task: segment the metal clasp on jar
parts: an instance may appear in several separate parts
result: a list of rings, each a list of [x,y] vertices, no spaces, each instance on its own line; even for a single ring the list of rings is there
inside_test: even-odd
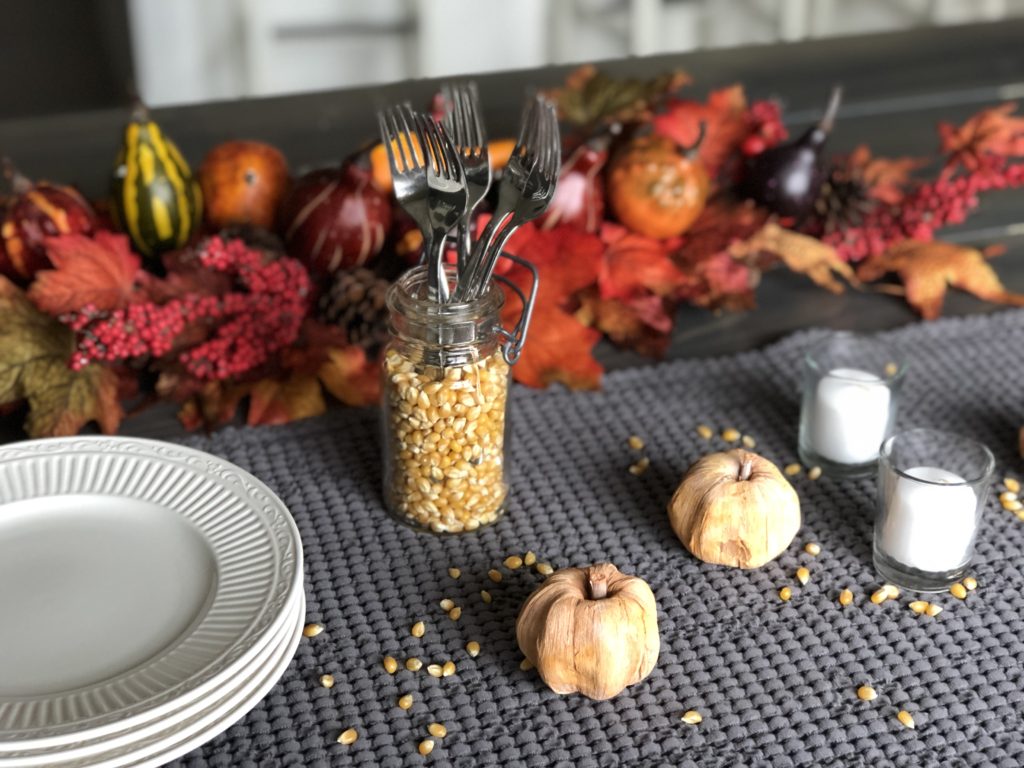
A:
[[[497,333],[503,340],[501,348],[504,361],[510,365],[514,365],[520,357],[525,344],[539,285],[539,275],[536,268],[531,262],[509,253],[503,251],[501,256],[528,270],[532,277],[530,294],[528,298],[519,287],[505,276],[495,275],[493,279],[503,284],[517,295],[521,300],[523,307],[519,320],[510,332],[499,324],[495,329]]]

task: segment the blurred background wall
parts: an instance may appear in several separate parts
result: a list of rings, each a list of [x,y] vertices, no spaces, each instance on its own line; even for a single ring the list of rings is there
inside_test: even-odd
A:
[[[925,25],[952,25],[1024,15],[1024,0],[4,0],[5,20],[0,26],[0,50],[4,51],[6,76],[0,79],[0,118],[125,104],[133,88],[152,106],[320,90],[363,84],[658,53],[905,29]]]

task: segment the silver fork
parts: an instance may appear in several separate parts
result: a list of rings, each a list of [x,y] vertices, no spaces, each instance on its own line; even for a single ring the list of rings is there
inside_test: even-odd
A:
[[[419,140],[415,114],[407,104],[386,107],[378,113],[380,135],[387,152],[396,198],[399,204],[410,216],[423,234],[426,245],[432,235],[432,227],[427,199],[428,191],[425,156],[420,139],[420,150],[413,145],[413,135]]]
[[[455,298],[463,301],[472,299],[486,289],[504,245],[519,226],[541,214],[547,207],[553,196],[560,165],[560,145],[556,112],[553,106],[541,97],[535,97],[528,105],[524,115],[521,131],[499,187],[499,200],[491,219],[474,248],[470,262],[468,279],[459,283]]]
[[[466,214],[459,221],[458,238],[458,272],[461,279],[465,274],[467,262],[471,251],[471,223],[473,210],[485,196],[491,185],[492,177],[485,129],[482,121],[477,88],[474,82],[447,84],[442,87],[442,93],[449,107],[444,119],[444,124],[461,159],[465,175],[468,197]]]
[[[437,300],[441,303],[447,303],[450,299],[450,289],[443,261],[447,233],[463,218],[467,207],[468,195],[465,177],[460,158],[442,126],[426,115],[416,114],[418,136],[426,158],[427,203],[431,228],[431,235],[427,243],[428,287],[435,287]]]

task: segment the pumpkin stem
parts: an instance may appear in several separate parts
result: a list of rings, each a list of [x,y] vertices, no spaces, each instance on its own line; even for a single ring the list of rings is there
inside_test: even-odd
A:
[[[683,147],[682,149],[685,157],[692,160],[696,157],[703,142],[706,136],[706,121],[700,120],[698,127],[698,135],[694,142],[688,147]]]
[[[13,162],[10,158],[6,156],[2,158],[3,174],[4,178],[8,180],[12,191],[16,194],[20,195],[29,190],[32,186],[31,181],[17,170]]]
[[[130,121],[137,123],[145,123],[149,121],[150,117],[148,109],[141,99],[136,97],[133,102],[130,117]]]
[[[615,566],[609,563],[602,563],[586,568],[588,598],[594,600],[599,600],[607,597],[609,580],[618,572]]]
[[[752,473],[752,461],[748,458],[742,462],[739,473],[738,478],[739,481],[748,481]]]

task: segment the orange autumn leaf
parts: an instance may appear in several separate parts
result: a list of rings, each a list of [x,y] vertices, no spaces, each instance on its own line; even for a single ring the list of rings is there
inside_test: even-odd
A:
[[[892,204],[899,203],[903,198],[912,173],[927,163],[924,159],[910,157],[890,158],[873,156],[869,147],[863,144],[858,146],[846,157],[840,161],[840,167],[847,171],[851,177],[859,180],[864,186],[869,197],[882,202]]]
[[[250,391],[251,383],[233,384],[218,381],[200,382],[190,377],[182,378],[174,374],[162,374],[157,384],[157,393],[184,402],[177,415],[179,421],[186,430],[211,429],[230,423],[235,417],[239,406]]]
[[[610,223],[604,223],[600,235],[606,246],[598,275],[598,285],[602,299],[627,299],[647,293],[660,297],[673,297],[692,282],[676,265],[669,256],[673,244],[634,233],[624,227]]]
[[[263,379],[251,385],[247,422],[249,426],[282,424],[319,415],[326,411],[326,406],[320,382],[316,377],[298,372],[294,372],[284,379]]]
[[[845,285],[839,278],[843,278],[847,283],[856,284],[858,280],[851,266],[840,259],[834,247],[810,236],[786,229],[771,221],[746,240],[733,244],[729,252],[736,258],[756,258],[760,253],[776,257],[792,271],[807,275],[813,282],[836,295],[845,292]]]
[[[981,167],[987,155],[1008,156],[1024,156],[1024,117],[1014,116],[1017,105],[1011,102],[982,111],[958,126],[942,121],[938,127],[942,148],[949,156],[948,165],[959,163],[971,170]]]
[[[858,269],[858,276],[865,281],[877,280],[887,273],[895,272],[904,284],[906,299],[925,319],[935,319],[940,315],[947,289],[951,286],[987,301],[1015,306],[1024,306],[1024,294],[1007,291],[996,273],[977,249],[946,242],[908,240],[897,244],[879,256],[862,263]]]
[[[129,302],[141,264],[140,258],[131,251],[128,238],[123,235],[102,231],[91,237],[79,234],[67,234],[46,239],[47,252],[53,267],[38,273],[29,290],[29,298],[39,309],[52,315],[70,312],[91,304],[100,310],[113,310],[123,307]]]
[[[652,119],[653,130],[657,134],[669,137],[682,147],[692,147],[699,139],[701,122],[705,127],[705,135],[699,146],[698,155],[712,179],[715,177],[728,158],[733,155],[750,130],[747,113],[747,100],[742,86],[738,84],[711,92],[705,101],[683,100],[670,100],[665,110]]]
[[[597,329],[617,345],[626,347],[646,356],[659,358],[663,356],[669,342],[673,319],[666,301],[656,296],[651,295],[626,302],[616,299],[603,299],[595,289],[583,293],[580,298],[580,306],[574,316],[583,324]]]
[[[539,288],[533,316],[522,357],[512,368],[514,379],[529,386],[540,387],[557,382],[574,389],[590,389],[598,387],[603,369],[592,356],[592,349],[600,338],[599,332],[580,323],[572,314],[576,304],[576,293],[596,283],[604,246],[598,237],[564,224],[543,232],[532,225],[525,225],[505,249],[532,262],[539,272]],[[502,313],[504,327],[511,329],[519,319],[523,303],[509,291]],[[506,275],[528,296],[531,282],[526,270],[518,266]]]
[[[380,395],[380,370],[377,361],[368,359],[362,347],[350,346],[348,347],[333,347],[327,350],[326,359],[317,372],[319,379],[330,394],[347,405],[360,406],[369,405],[378,402]]]

